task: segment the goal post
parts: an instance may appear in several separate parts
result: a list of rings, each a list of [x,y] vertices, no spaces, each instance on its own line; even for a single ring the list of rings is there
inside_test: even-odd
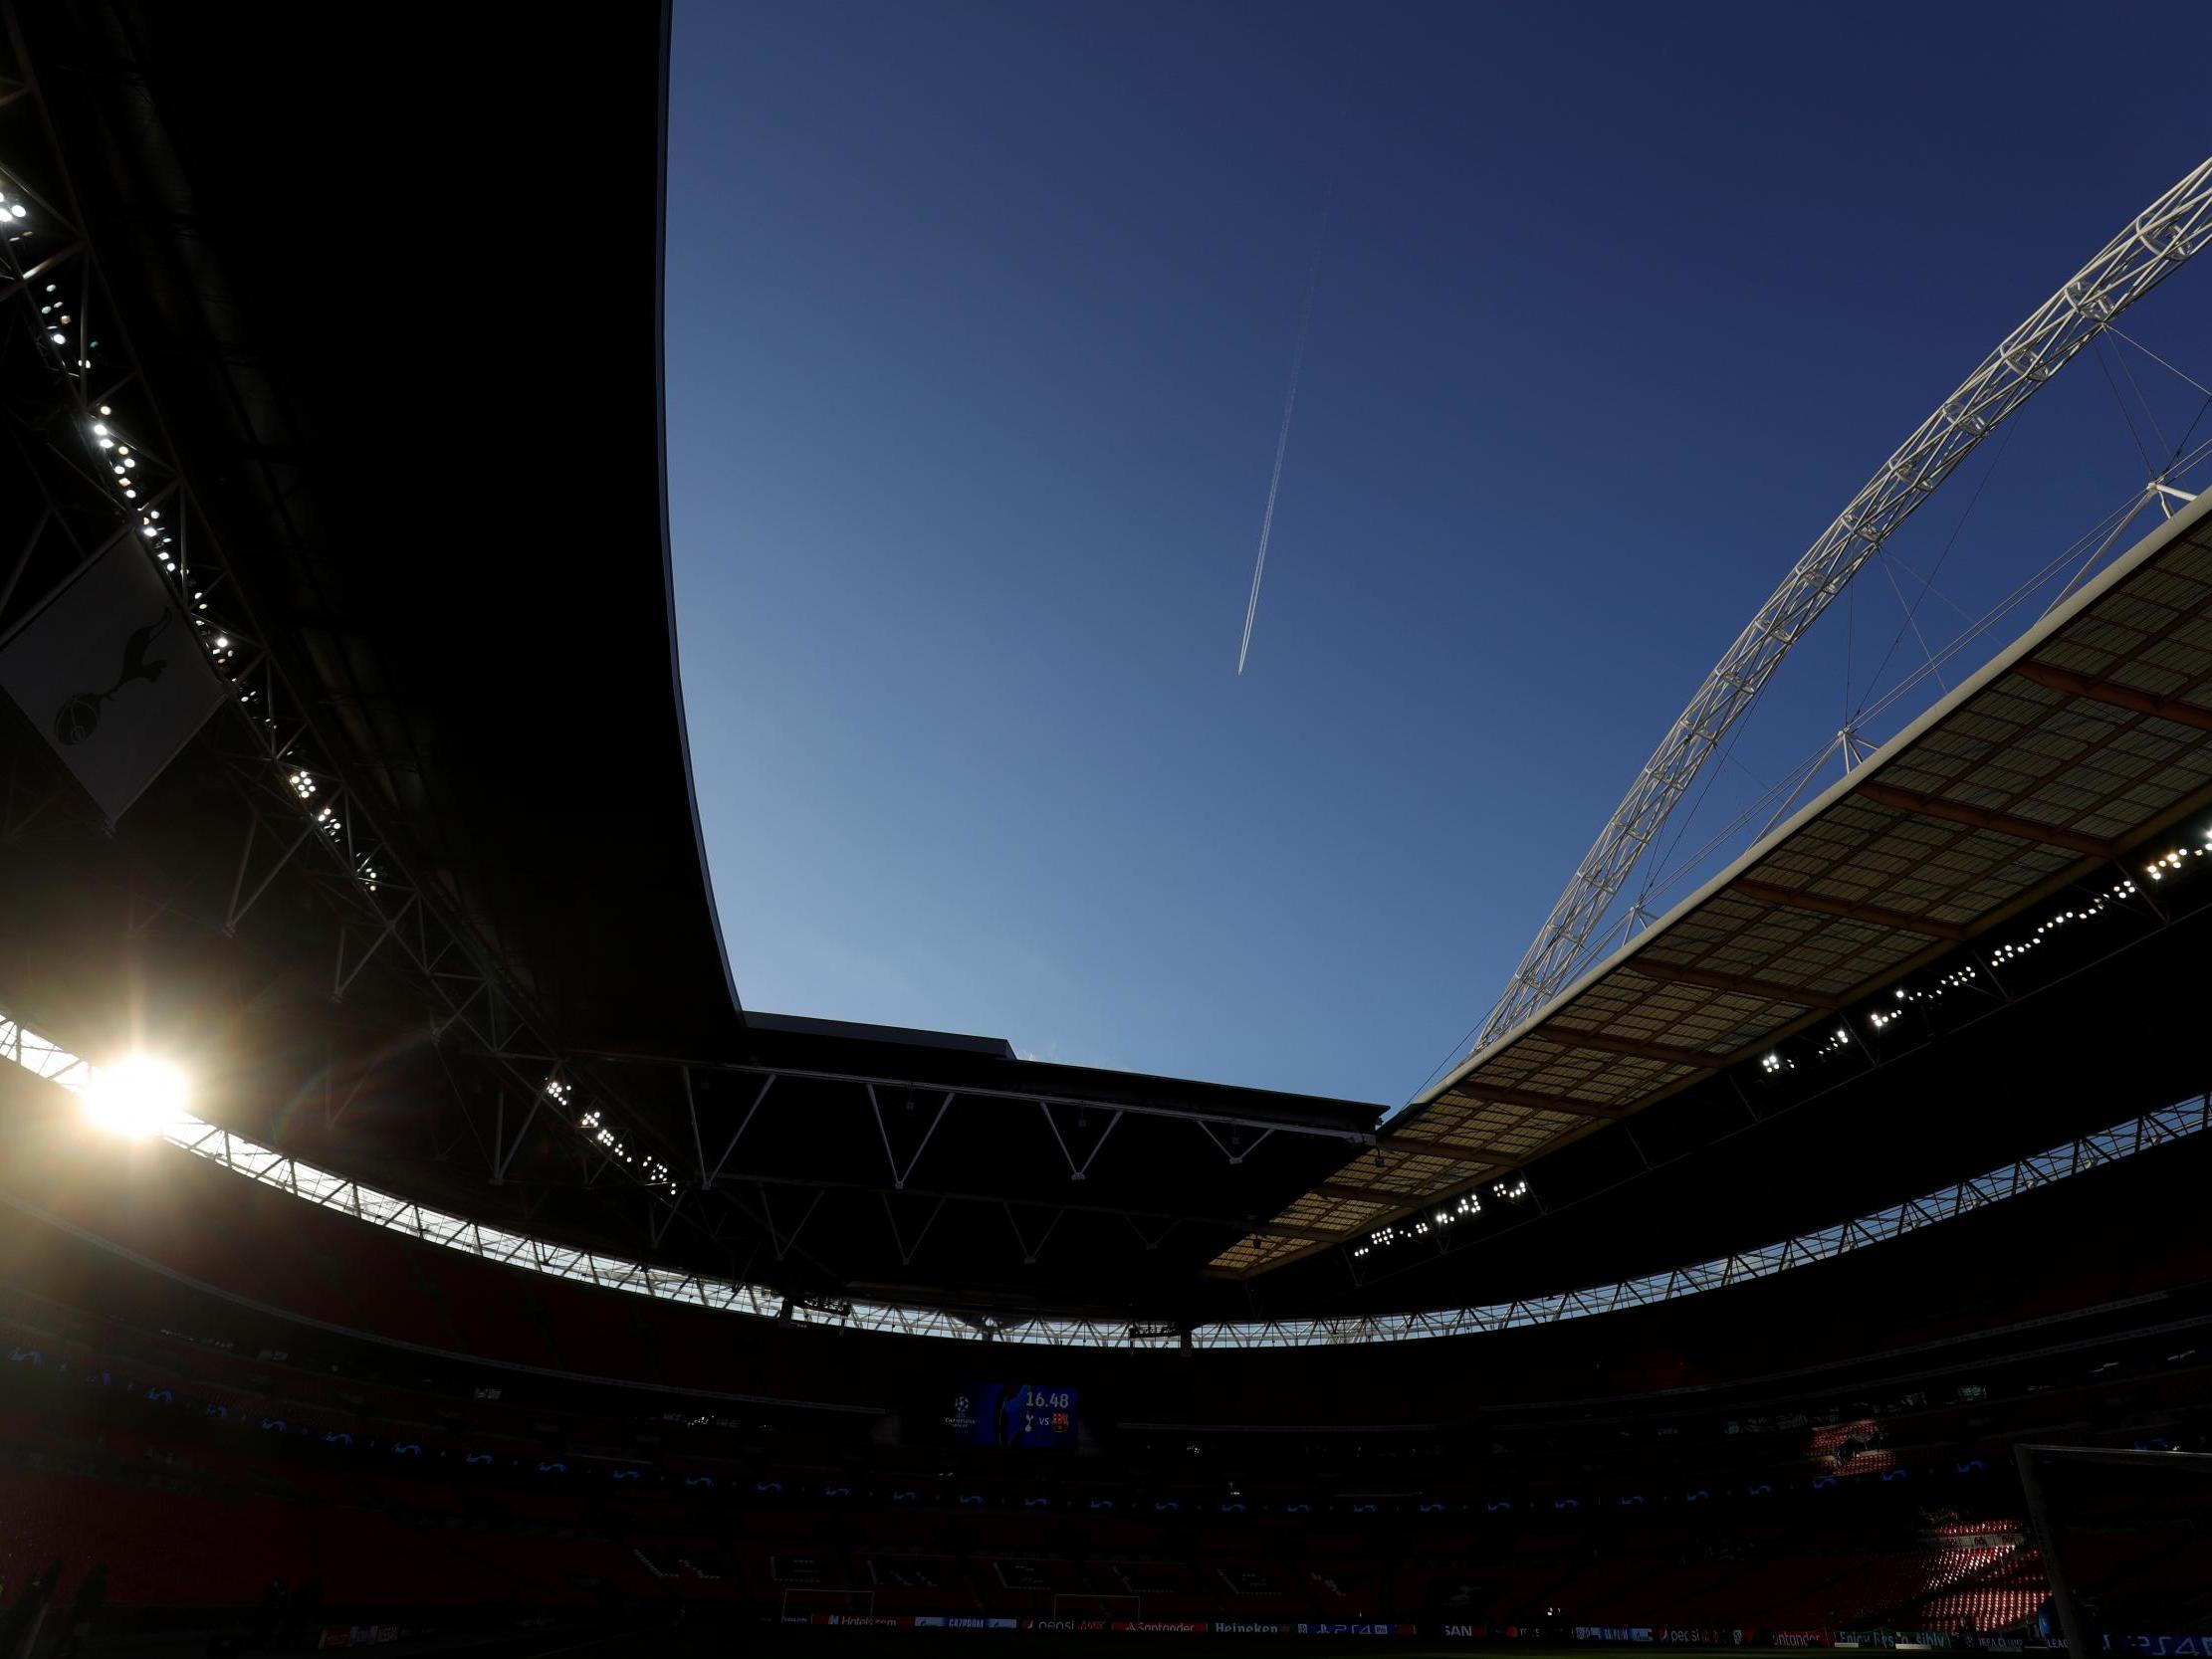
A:
[[[2023,1495],[2050,1588],[2052,1613],[2071,1659],[2101,1659],[2107,1641],[2116,1646],[2122,1637],[2202,1629],[2203,1585],[2212,1582],[2212,1455],[2149,1447],[2127,1449],[2022,1444],[2014,1449]]]

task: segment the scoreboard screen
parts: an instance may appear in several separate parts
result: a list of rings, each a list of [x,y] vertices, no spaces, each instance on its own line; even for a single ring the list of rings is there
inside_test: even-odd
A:
[[[1072,1450],[1076,1446],[1079,1391],[1073,1387],[997,1382],[965,1382],[956,1387],[944,1424],[960,1444],[1028,1449]]]

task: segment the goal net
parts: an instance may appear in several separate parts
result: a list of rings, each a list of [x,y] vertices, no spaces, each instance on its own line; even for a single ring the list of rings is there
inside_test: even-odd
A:
[[[2051,1446],[2016,1447],[2021,1480],[2049,1583],[2049,1600],[2042,1616],[2050,1637],[2084,1659],[2124,1648],[2161,1653],[2160,1639],[2212,1633],[2212,1457],[2151,1445],[2127,1450]]]

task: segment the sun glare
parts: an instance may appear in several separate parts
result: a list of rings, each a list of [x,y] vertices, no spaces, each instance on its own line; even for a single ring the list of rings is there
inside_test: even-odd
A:
[[[182,1115],[188,1091],[182,1073],[166,1063],[143,1056],[133,1056],[100,1072],[87,1089],[85,1096],[87,1115],[96,1126],[114,1134],[138,1137],[154,1135]]]

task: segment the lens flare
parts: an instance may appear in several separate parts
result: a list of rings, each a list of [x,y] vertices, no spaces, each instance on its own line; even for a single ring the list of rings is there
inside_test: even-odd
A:
[[[188,1091],[183,1075],[167,1063],[142,1056],[133,1056],[100,1072],[86,1090],[84,1100],[89,1121],[110,1133],[134,1137],[152,1136],[183,1117]]]

